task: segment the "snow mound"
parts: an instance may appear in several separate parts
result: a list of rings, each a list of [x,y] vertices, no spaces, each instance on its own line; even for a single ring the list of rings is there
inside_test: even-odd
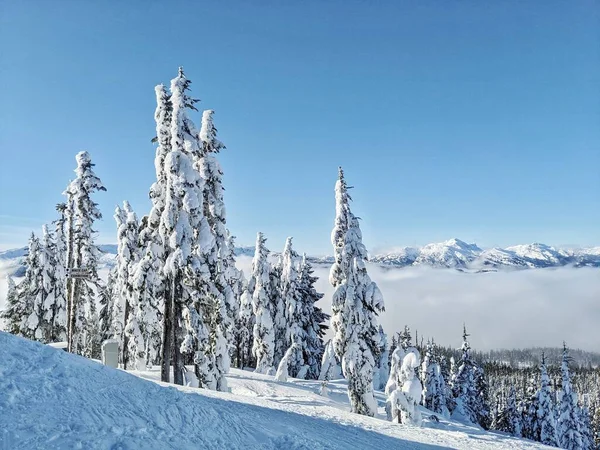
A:
[[[348,412],[343,381],[331,383],[331,397],[321,397],[316,393],[319,382],[296,381],[285,383],[277,383],[270,377],[236,370],[229,376],[233,394],[221,393],[182,387],[177,388],[139,378],[159,376],[157,372],[140,372],[136,376],[57,349],[0,332],[0,447],[14,449],[66,448],[105,449],[341,449],[353,448],[360,449],[383,448],[433,450],[444,448],[540,448],[537,444],[442,420],[439,424],[425,423],[427,429],[395,424],[380,419],[354,415]]]

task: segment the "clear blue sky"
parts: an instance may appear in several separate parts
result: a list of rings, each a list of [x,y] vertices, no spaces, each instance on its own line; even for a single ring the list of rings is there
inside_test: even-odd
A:
[[[153,181],[154,85],[168,82],[183,64],[201,108],[216,110],[215,121],[227,149],[222,155],[229,225],[241,244],[253,244],[257,230],[266,232],[271,250],[282,249],[286,235],[293,235],[299,251],[330,253],[329,237],[334,215],[333,189],[339,165],[343,165],[354,191],[353,211],[361,217],[365,242],[370,250],[388,246],[415,245],[456,237],[485,246],[540,242],[556,245],[600,245],[600,9],[596,1],[420,1],[231,1],[227,2],[89,1],[4,1],[0,1],[0,80],[3,90],[0,112],[0,249],[24,244],[28,231],[54,219],[54,208],[73,173],[76,152],[88,149],[109,192],[95,196],[105,217],[98,227],[101,242],[115,242],[114,205],[127,198],[141,216],[149,211],[148,189]]]

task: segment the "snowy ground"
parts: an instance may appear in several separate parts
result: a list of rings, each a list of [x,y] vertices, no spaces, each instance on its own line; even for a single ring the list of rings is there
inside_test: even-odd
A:
[[[443,421],[439,425],[426,420],[423,429],[387,422],[381,407],[378,418],[369,418],[349,413],[344,381],[332,382],[328,399],[317,394],[318,382],[294,380],[286,383],[276,382],[271,377],[233,369],[229,379],[232,393],[219,393],[187,387],[168,387],[157,381],[160,374],[156,371],[126,373],[62,351],[0,332],[0,449],[56,449],[71,448],[94,449],[375,449],[408,449],[431,450],[442,448],[483,449],[493,448],[516,449],[543,448],[535,443],[481,430],[453,422]],[[383,395],[377,395],[382,407]]]

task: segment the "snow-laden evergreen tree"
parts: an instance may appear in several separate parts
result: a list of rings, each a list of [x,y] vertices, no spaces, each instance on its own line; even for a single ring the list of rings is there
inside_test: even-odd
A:
[[[351,212],[349,203],[350,199],[341,167],[335,189],[336,195],[336,217],[332,237],[335,256],[335,261],[330,272],[330,281],[335,289],[332,301],[332,317],[331,322],[334,333],[334,345],[337,357],[342,361],[342,370],[348,382],[348,393],[352,411],[360,414],[372,416],[376,413],[376,405],[373,395],[373,374],[379,354],[379,339],[377,315],[384,310],[383,298],[378,287],[368,276],[366,267],[367,251],[362,242],[362,236],[357,218]]]
[[[225,281],[228,287],[225,304],[227,308],[227,316],[229,331],[228,331],[231,341],[234,345],[231,346],[230,354],[239,357],[238,349],[239,333],[241,328],[240,319],[241,297],[244,291],[245,281],[243,272],[236,267],[235,250],[235,238],[227,231],[226,247],[222,259],[222,264]]]
[[[55,207],[60,217],[54,221],[54,269],[53,273],[54,279],[54,298],[55,303],[54,307],[53,328],[54,332],[53,337],[53,341],[65,341],[67,336],[66,334],[67,318],[68,313],[67,308],[67,280],[66,275],[67,259],[67,244],[65,232],[66,220],[65,213],[67,208],[64,203],[60,203]]]
[[[288,325],[286,317],[286,306],[282,294],[282,262],[280,257],[278,261],[270,266],[270,271],[269,275],[270,285],[269,291],[270,297],[272,316],[274,331],[274,339],[273,362],[275,367],[278,366],[279,362],[286,352],[288,347],[286,338],[288,334]]]
[[[522,427],[522,437],[532,440],[539,441],[539,437],[540,433],[538,419],[537,421],[538,398],[535,380],[534,378],[529,378],[523,400],[521,405]]]
[[[150,188],[149,195],[152,205],[149,215],[142,220],[139,236],[139,243],[141,258],[134,271],[134,291],[132,295],[137,297],[137,301],[150,306],[145,311],[155,310],[154,321],[149,322],[149,328],[146,332],[147,364],[161,363],[161,381],[169,382],[172,348],[172,297],[170,293],[171,286],[168,282],[163,271],[167,254],[166,250],[168,246],[160,232],[160,227],[166,202],[167,180],[167,172],[165,168],[165,160],[171,149],[171,135],[172,105],[170,95],[165,86],[161,84],[155,87],[157,105],[155,112],[156,138],[152,141],[158,143],[154,160],[156,180]],[[157,344],[158,340],[157,334],[160,334],[160,344]],[[167,320],[162,319],[166,316]]]
[[[302,352],[296,348],[297,344],[293,343],[288,349],[279,363],[277,371],[275,375],[275,380],[282,382],[286,382],[289,376],[289,372],[290,362],[293,357],[293,355]]]
[[[435,354],[433,342],[428,341],[427,343],[425,356],[421,366],[421,378],[423,381],[423,392],[421,404],[430,410],[447,418],[449,414],[446,404],[445,384],[438,359]]]
[[[462,357],[452,383],[452,390],[455,403],[454,409],[452,412],[452,417],[460,421],[466,421],[474,424],[478,424],[483,427],[487,427],[487,422],[489,415],[489,409],[486,404],[485,393],[486,386],[483,371],[472,359],[470,353],[471,346],[467,340],[468,335],[465,327],[463,332]]]
[[[387,343],[387,336],[384,331],[382,326],[379,324],[379,337],[380,341],[379,350],[379,358],[377,363],[377,367],[374,376],[374,388],[377,390],[383,390],[386,384],[389,377],[390,366],[389,363],[389,351]]]
[[[419,352],[415,347],[408,347],[402,361],[400,368],[400,376],[397,378],[404,380],[402,386],[398,385],[390,394],[388,400],[390,420],[400,423],[405,423],[420,426],[422,420],[419,405],[422,395],[422,386],[420,381],[416,375],[416,370],[421,364]]]
[[[322,311],[316,304],[324,295],[316,291],[315,284],[318,278],[313,275],[314,271],[311,265],[304,254],[300,263],[299,290],[301,296],[304,309],[304,314],[308,319],[305,325],[305,334],[306,338],[305,353],[305,359],[308,369],[306,376],[307,379],[318,379],[321,372],[321,363],[324,351],[324,337],[327,329],[330,316]]]
[[[39,289],[36,297],[34,301],[34,309],[37,313],[38,318],[37,322],[37,326],[34,333],[35,339],[46,343],[56,341],[57,334],[59,333],[54,324],[57,307],[56,302],[56,286],[55,271],[57,267],[55,258],[56,252],[56,247],[53,236],[45,224],[42,231],[42,241],[39,248],[39,260],[40,268]]]
[[[113,327],[116,339],[120,341],[121,359],[125,370],[131,358],[138,369],[146,368],[141,366],[137,367],[139,361],[144,359],[144,345],[143,338],[138,325],[136,315],[136,306],[132,305],[132,275],[139,260],[139,222],[128,201],[123,201],[123,209],[117,206],[114,217],[117,224],[117,240],[118,244],[117,251],[115,276],[113,290],[114,299],[113,316]],[[135,342],[128,342],[131,337]]]
[[[165,290],[159,287],[162,279],[161,275],[160,258],[154,258],[153,249],[160,247],[151,241],[146,246],[146,252],[135,265],[131,278],[131,302],[134,306],[136,325],[140,332],[141,338],[134,340],[136,348],[132,348],[132,354],[137,354],[139,365],[143,357],[147,366],[151,366],[160,362],[160,351],[162,343],[162,336],[163,328],[162,317],[164,304],[156,294]]]
[[[595,446],[593,434],[589,407],[588,406],[588,397],[586,394],[581,405],[578,409],[578,414],[580,421],[580,432],[582,437],[583,449],[588,450],[594,450]]]
[[[235,261],[232,257],[234,252],[228,248],[228,231],[226,227],[226,213],[223,196],[222,177],[223,173],[215,155],[226,147],[216,138],[217,131],[212,120],[213,110],[203,111],[201,129],[199,135],[201,143],[200,152],[196,156],[195,165],[204,181],[203,203],[205,216],[212,234],[212,239],[201,243],[201,251],[207,263],[210,274],[209,283],[213,286],[209,289],[212,299],[212,304],[208,313],[210,317],[210,339],[211,351],[214,355],[214,370],[219,373],[217,377],[219,386],[225,381],[224,375],[229,371],[230,359],[230,347],[234,348],[235,320],[238,313],[238,301],[232,288],[232,280],[227,277],[233,274],[227,265],[232,263],[235,270]]]
[[[596,447],[596,449],[600,449],[600,398],[599,396],[593,406],[593,413],[591,413],[592,430],[592,434],[594,439],[594,443]]]
[[[144,324],[139,321],[144,315],[140,308],[145,305],[140,303],[133,284],[135,280],[134,276],[140,260],[139,232],[140,226],[137,216],[132,209],[128,201],[124,201],[122,211],[122,221],[118,226],[118,247],[116,281],[115,289],[119,294],[119,306],[123,306],[122,315],[119,319],[119,324],[122,328],[122,358],[125,369],[131,361],[135,369],[141,370],[145,369],[147,361]]]
[[[253,344],[253,331],[255,323],[254,313],[252,304],[252,300],[255,284],[254,279],[252,275],[245,288],[243,288],[240,300],[240,307],[238,319],[237,336],[237,364],[239,368],[247,367],[252,365],[253,354],[252,350]]]
[[[569,359],[568,350],[565,343],[563,351],[563,355],[561,368],[562,382],[561,390],[559,394],[557,433],[560,447],[569,450],[580,449],[584,448],[584,444],[580,430],[580,419],[578,415],[577,400],[577,393],[573,391],[568,363]]]
[[[115,283],[117,267],[113,266],[109,271],[104,289],[99,293],[99,303],[100,307],[99,316],[100,341],[102,342],[108,339],[112,339],[115,335],[115,331],[113,327],[114,323],[114,310],[115,288]]]
[[[550,379],[547,372],[544,355],[543,354],[540,366],[540,387],[537,394],[538,402],[537,417],[537,421],[539,425],[539,441],[543,444],[551,446],[558,446],[557,423],[555,413],[556,405],[555,407],[554,395],[552,391]]]
[[[16,335],[21,335],[21,324],[24,314],[22,308],[23,304],[21,302],[17,288],[12,277],[10,275],[6,277],[7,283],[7,295],[5,301],[5,308],[0,313],[0,319],[5,320],[4,330],[9,333]]]
[[[497,429],[511,434],[512,436],[521,437],[522,431],[522,420],[520,412],[518,411],[517,404],[516,394],[513,386],[511,386],[506,402],[506,403],[500,413],[497,425]]]
[[[96,307],[95,290],[102,290],[102,284],[98,274],[98,260],[100,256],[100,252],[94,241],[95,231],[93,227],[95,221],[102,218],[97,204],[91,199],[94,192],[106,190],[101,181],[96,175],[93,169],[94,165],[88,152],[82,151],[76,155],[77,168],[75,169],[76,177],[68,186],[65,192],[67,199],[67,207],[65,211],[67,220],[67,268],[84,269],[88,272],[85,280],[74,278],[68,280],[67,296],[68,302],[67,338],[69,351],[91,357],[99,357],[100,349],[98,322]]]
[[[28,249],[25,263],[26,269],[24,278],[15,288],[10,286],[12,279],[9,279],[9,289],[11,295],[7,297],[5,310],[3,312],[1,317],[6,323],[6,330],[14,334],[30,339],[35,339],[35,332],[40,321],[39,313],[36,309],[36,299],[40,291],[42,280],[40,261],[40,245],[39,240],[32,232],[28,244]]]
[[[342,378],[341,369],[336,357],[333,343],[330,339],[326,345],[322,357],[320,374],[318,379],[322,381],[328,381]]]
[[[281,300],[285,307],[284,320],[286,327],[286,333],[284,340],[288,346],[286,352],[289,375],[296,378],[305,379],[309,368],[304,356],[309,353],[307,346],[307,331],[310,321],[310,317],[306,315],[307,309],[300,291],[299,268],[300,258],[297,252],[293,249],[292,238],[288,236],[283,252],[280,257],[281,277]]]
[[[204,181],[194,166],[194,157],[201,152],[197,133],[186,111],[195,108],[194,104],[198,101],[188,96],[190,82],[180,67],[178,76],[171,81],[171,95],[170,100],[172,108],[170,132],[171,142],[170,151],[165,155],[164,166],[166,175],[165,202],[159,227],[159,231],[166,255],[163,273],[170,288],[164,305],[170,302],[170,308],[165,306],[164,321],[165,325],[164,334],[171,336],[163,340],[163,372],[168,372],[171,351],[175,384],[183,384],[183,364],[182,351],[193,353],[196,376],[203,387],[213,383],[214,372],[210,368],[213,363],[208,352],[209,347],[207,318],[205,314],[210,297],[214,294],[208,284],[211,275],[201,250],[211,246],[208,242],[214,239],[203,209]],[[183,340],[183,329],[184,325],[187,333]]]
[[[253,333],[253,345],[252,350],[256,360],[256,367],[255,371],[258,373],[267,373],[274,370],[273,364],[275,331],[274,331],[271,288],[271,266],[267,260],[269,252],[265,245],[266,239],[263,234],[259,232],[257,236],[255,254],[252,263],[252,277],[253,285],[252,304],[255,321]]]

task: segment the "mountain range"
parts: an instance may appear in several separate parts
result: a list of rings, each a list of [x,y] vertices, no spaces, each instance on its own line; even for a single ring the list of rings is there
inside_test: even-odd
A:
[[[600,268],[600,247],[584,248],[558,248],[538,243],[499,248],[482,249],[475,244],[469,244],[458,239],[451,239],[444,242],[428,244],[422,247],[403,247],[390,252],[370,255],[369,262],[388,268],[396,268],[424,266],[438,268],[449,268],[467,272],[484,272],[502,270],[512,270],[569,266],[577,268],[584,267]],[[23,265],[27,247],[0,252],[0,265],[16,276],[21,276],[24,270]],[[101,264],[108,267],[112,266],[117,249],[115,244],[99,246],[104,253]],[[309,261],[317,265],[329,265],[333,263],[333,256],[308,256]],[[236,254],[250,257],[254,256],[254,247],[237,247]],[[279,253],[273,252],[272,255],[276,257]]]

